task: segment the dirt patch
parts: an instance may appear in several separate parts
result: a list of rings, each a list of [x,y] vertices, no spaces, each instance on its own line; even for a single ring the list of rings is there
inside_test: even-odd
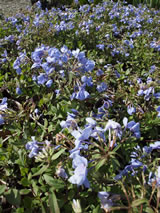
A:
[[[4,15],[5,16],[11,16],[15,15],[27,7],[27,6],[31,6],[31,4],[30,0],[0,0],[0,14]]]

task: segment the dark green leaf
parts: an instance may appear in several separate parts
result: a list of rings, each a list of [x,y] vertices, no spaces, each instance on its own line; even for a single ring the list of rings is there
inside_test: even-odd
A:
[[[39,171],[32,175],[32,177],[34,177],[40,175],[46,171],[48,167],[47,165],[44,165]]]
[[[0,195],[4,193],[6,188],[6,186],[5,185],[1,185],[0,188]]]
[[[64,188],[64,182],[61,180],[55,179],[52,177],[46,174],[43,175],[43,176],[47,184],[51,186],[55,189],[59,189]]]
[[[101,168],[99,167],[102,167],[106,161],[106,159],[103,159],[99,161],[95,167],[95,171],[97,171]]]
[[[50,196],[49,194],[49,202],[50,208],[49,206],[50,210],[50,213],[60,213],[60,211],[57,200],[56,196],[54,192],[51,192]]]
[[[16,189],[9,189],[11,190],[7,190],[9,191],[5,193],[7,201],[11,204],[17,206],[19,206],[21,202],[21,196],[18,190]]]

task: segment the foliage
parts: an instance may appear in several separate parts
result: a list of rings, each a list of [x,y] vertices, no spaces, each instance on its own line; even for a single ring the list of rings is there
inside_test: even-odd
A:
[[[39,2],[35,5],[12,17],[5,17],[0,24],[0,166],[0,204],[1,212],[29,213],[34,212],[78,212],[98,213],[105,212],[159,212],[160,174],[159,158],[160,140],[160,88],[159,71],[160,52],[159,34],[160,12],[142,5],[138,7],[107,1],[95,5],[91,3],[83,5],[72,4],[72,7],[54,8],[50,10],[42,10]]]
[[[134,6],[138,6],[140,4],[145,4],[149,7],[159,9],[160,7],[160,1],[158,0],[127,0],[125,1],[129,4],[133,4]]]

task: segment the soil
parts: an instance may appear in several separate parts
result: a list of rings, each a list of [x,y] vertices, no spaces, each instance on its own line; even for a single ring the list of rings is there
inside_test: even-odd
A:
[[[9,16],[13,16],[15,15],[24,9],[28,6],[31,6],[31,1],[29,0],[0,0],[0,15]]]

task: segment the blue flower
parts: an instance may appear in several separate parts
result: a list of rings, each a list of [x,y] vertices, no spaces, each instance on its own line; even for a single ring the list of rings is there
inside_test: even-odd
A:
[[[157,66],[153,65],[150,67],[149,73],[153,73],[155,71],[156,67]]]
[[[61,167],[60,166],[56,172],[57,176],[61,177],[65,179],[69,178],[68,177],[68,176],[64,168]]]
[[[7,102],[7,98],[5,96],[2,100],[2,102],[0,104],[0,111],[5,111],[7,108],[7,104],[8,106]]]
[[[74,3],[77,4],[79,3],[79,0],[74,0]]]
[[[151,144],[148,146],[152,148],[152,150],[156,149],[160,149],[160,141],[156,141],[154,144]]]
[[[97,90],[99,93],[104,92],[107,88],[107,84],[103,82],[101,84],[97,86]]]
[[[42,6],[40,1],[38,1],[37,3],[36,1],[36,5],[40,10]]]
[[[101,50],[104,50],[105,45],[103,44],[99,44],[95,46],[97,47],[97,48]]]
[[[160,106],[158,106],[156,110],[158,113],[158,117],[160,117]]]
[[[110,212],[110,208],[114,206],[114,204],[112,200],[113,199],[108,198],[110,197],[110,193],[104,191],[100,191],[99,193],[98,191],[98,196],[101,202],[102,208],[103,208],[107,211],[105,212]]]
[[[16,69],[16,73],[19,75],[20,75],[22,71],[20,67]]]
[[[70,98],[72,99],[70,100],[77,99],[82,101],[90,97],[90,94],[85,90],[84,86],[79,87],[78,86],[79,91],[78,92],[74,92],[71,96]],[[76,90],[77,88],[77,87],[75,88]]]
[[[34,52],[32,52],[31,58],[36,62],[40,62],[42,57],[44,56],[45,52],[45,46],[41,46],[43,47],[36,48]]]
[[[97,76],[99,77],[103,75],[104,73],[100,68],[96,73]]]
[[[150,185],[154,184],[155,186],[155,183],[158,188],[160,185],[160,166],[158,166],[157,169],[156,173],[154,174],[151,172],[150,171],[148,183]]]
[[[46,84],[46,85],[48,88],[51,87],[51,86],[53,82],[53,80],[51,79],[47,81]]]
[[[85,67],[84,68],[86,72],[92,71],[93,70],[95,66],[95,62],[92,60],[87,60],[86,64],[85,62]]]
[[[122,135],[121,125],[118,123],[112,120],[108,120],[108,121],[104,129],[104,131],[110,130],[108,131],[113,130],[117,137],[118,136],[120,139]]]
[[[22,93],[21,89],[18,87],[16,89],[16,94],[21,95]]]
[[[127,110],[128,114],[131,115],[135,113],[136,111],[135,107],[134,107],[130,105],[128,105]]]
[[[160,99],[160,92],[156,93],[154,95],[155,98]]]
[[[36,138],[32,136],[31,139],[32,137],[32,141],[28,142],[25,146],[27,150],[31,150],[30,154],[29,155],[30,158],[34,157],[38,154],[39,150],[38,142],[34,139]]]
[[[92,77],[90,76],[91,77],[83,76],[82,75],[81,80],[84,84],[82,85],[86,86],[86,85],[90,87],[91,86],[93,86]]]
[[[133,134],[137,139],[140,138],[141,134],[140,133],[140,124],[135,122],[136,121],[131,121],[127,124],[127,128],[132,132],[133,132]]]
[[[47,75],[43,73],[41,73],[37,78],[38,85],[39,84],[44,84],[48,79]]]
[[[0,115],[0,124],[1,126],[4,122],[4,120],[1,114]]]
[[[83,185],[87,188],[91,187],[90,186],[89,182],[87,178],[87,176],[88,170],[87,172],[88,161],[87,159],[77,154],[75,155],[74,156],[73,161],[72,166],[73,164],[73,168],[75,168],[74,173],[74,175],[69,178],[69,182],[71,182],[73,184],[77,184],[78,186]]]

